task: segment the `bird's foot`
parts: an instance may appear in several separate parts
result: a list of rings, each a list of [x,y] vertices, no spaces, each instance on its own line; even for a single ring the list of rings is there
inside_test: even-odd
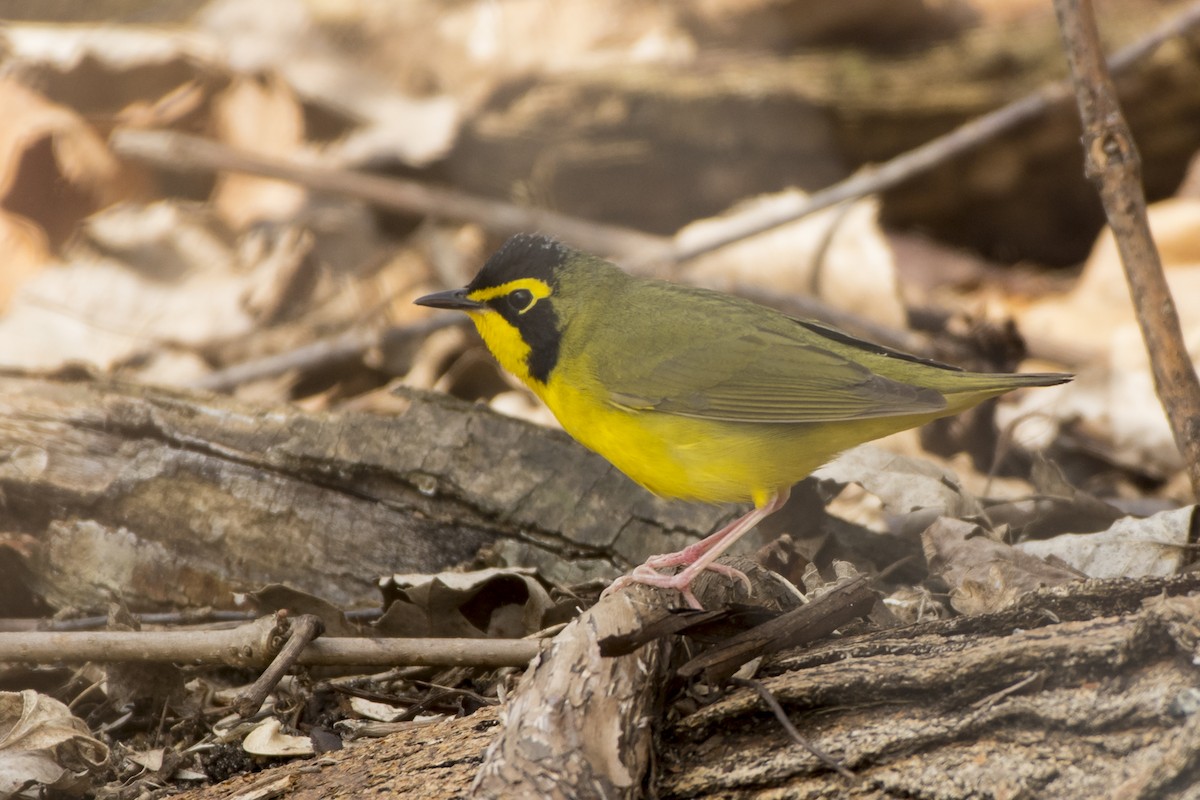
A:
[[[603,597],[634,584],[640,584],[665,589],[674,589],[680,592],[689,607],[699,610],[704,608],[691,590],[691,584],[700,573],[707,569],[742,583],[748,593],[752,592],[752,585],[746,574],[740,570],[724,564],[694,562],[680,572],[673,574],[664,574],[657,571],[656,559],[672,559],[682,553],[675,553],[651,558],[628,574],[618,578],[602,593]],[[682,562],[673,560],[666,565],[677,566]]]
[[[689,566],[695,563],[711,550],[714,543],[706,539],[675,552],[650,556],[645,562],[634,570],[635,575],[639,570],[662,570],[682,566]]]
[[[640,584],[680,591],[688,605],[697,609],[703,609],[690,587],[695,578],[707,569],[742,582],[748,593],[752,593],[752,586],[748,577],[740,570],[715,562],[726,550],[762,519],[778,510],[788,500],[789,490],[782,489],[768,495],[762,503],[751,511],[701,540],[677,552],[652,556],[642,565],[613,582],[601,596],[605,596],[633,584]],[[657,570],[685,567],[676,574],[663,574]]]

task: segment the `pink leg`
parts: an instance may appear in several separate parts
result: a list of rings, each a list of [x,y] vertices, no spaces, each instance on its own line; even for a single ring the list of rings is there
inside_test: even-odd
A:
[[[790,490],[784,489],[773,495],[766,504],[758,507],[702,540],[677,552],[653,556],[629,574],[614,581],[604,593],[605,595],[635,583],[679,590],[688,604],[696,609],[703,608],[690,589],[691,582],[702,572],[707,569],[741,581],[750,589],[749,581],[744,573],[731,567],[713,562],[763,519],[780,509],[787,501]],[[684,565],[684,570],[672,575],[665,575],[656,570]]]

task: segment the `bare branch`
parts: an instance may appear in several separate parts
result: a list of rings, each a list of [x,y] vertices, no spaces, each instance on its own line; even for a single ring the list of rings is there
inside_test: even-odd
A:
[[[288,639],[271,663],[251,686],[243,690],[235,702],[237,713],[246,718],[257,712],[270,693],[289,670],[294,666],[305,649],[312,644],[314,640],[324,632],[324,625],[318,616],[310,614],[299,615],[293,622],[280,612],[276,615],[281,624],[286,624],[288,628]]]
[[[125,661],[221,664],[264,668],[279,649],[275,616],[267,616],[247,625],[225,630],[58,632],[0,633],[0,662],[46,663],[119,662]],[[541,649],[538,640],[379,638],[325,638],[310,642],[295,662],[304,665],[374,666],[416,665],[435,666],[523,666]]]
[[[1150,230],[1141,178],[1141,161],[1106,65],[1090,0],[1055,0],[1054,5],[1061,29],[1083,127],[1086,173],[1097,187],[1124,266],[1138,320],[1150,358],[1157,391],[1186,464],[1194,493],[1200,498],[1200,383],[1185,346],[1180,322]]]
[[[788,717],[786,711],[770,691],[760,680],[734,678],[729,681],[733,685],[751,689],[756,692],[771,711],[790,738],[797,744],[804,748],[830,770],[835,771],[845,779],[857,782],[858,778],[852,771],[801,734]]]
[[[117,129],[110,136],[110,146],[118,155],[177,171],[233,171],[290,181],[309,188],[358,198],[374,204],[411,213],[474,221],[496,233],[508,235],[524,231],[538,231],[560,238],[579,248],[613,255],[661,250],[667,242],[661,237],[618,226],[592,222],[547,210],[520,206],[421,183],[266,156],[237,149],[210,140],[166,130],[152,131]]]
[[[228,366],[202,376],[190,382],[190,388],[219,392],[228,392],[246,383],[275,377],[292,370],[316,371],[358,358],[372,347],[401,347],[409,342],[421,340],[435,331],[448,327],[464,327],[468,321],[451,315],[443,315],[405,326],[391,326],[382,330],[357,328],[301,345],[287,351]]]

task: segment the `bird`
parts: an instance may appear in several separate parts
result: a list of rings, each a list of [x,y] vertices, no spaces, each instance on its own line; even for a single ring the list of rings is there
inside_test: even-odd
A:
[[[715,561],[736,541],[786,503],[792,486],[847,448],[957,413],[1016,388],[1050,386],[1072,380],[1067,373],[975,373],[866,341],[820,322],[797,318],[738,297],[701,288],[631,275],[605,259],[573,248],[545,235],[520,233],[506,240],[465,287],[429,294],[413,301],[422,306],[466,312],[495,360],[546,404],[568,435],[605,458],[634,481],[658,496],[710,503],[753,503],[749,512],[678,552],[656,555],[609,586],[609,593],[634,583],[678,590],[690,607],[701,608],[691,586],[705,569],[747,582],[741,571]]]

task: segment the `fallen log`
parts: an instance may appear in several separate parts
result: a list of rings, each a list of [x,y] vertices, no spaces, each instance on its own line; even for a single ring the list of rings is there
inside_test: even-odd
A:
[[[268,583],[284,583],[342,605],[378,602],[376,579],[383,574],[437,571],[465,563],[487,561],[539,567],[547,578],[566,582],[613,575],[653,553],[669,550],[709,531],[732,513],[727,509],[657,500],[564,435],[441,396],[413,394],[399,415],[312,413],[295,408],[260,409],[227,397],[73,377],[0,376],[0,530],[20,557],[20,571],[29,590],[55,607],[101,608],[116,593],[135,609],[188,606],[230,607],[236,594]]]

